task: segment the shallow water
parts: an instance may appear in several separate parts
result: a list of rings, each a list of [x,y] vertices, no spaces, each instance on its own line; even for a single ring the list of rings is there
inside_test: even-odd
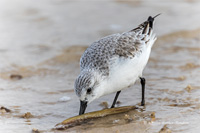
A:
[[[79,58],[89,44],[101,37],[109,34],[126,31],[132,29],[147,18],[149,14],[154,15],[161,12],[164,13],[156,20],[155,30],[158,36],[158,39],[153,48],[149,62],[143,74],[147,81],[146,90],[146,105],[144,113],[151,112],[155,112],[155,121],[149,123],[145,131],[150,132],[158,132],[166,123],[168,128],[174,132],[195,132],[199,131],[200,114],[199,110],[200,106],[199,98],[200,92],[200,60],[200,27],[199,23],[200,13],[200,3],[196,1],[172,2],[125,2],[117,1],[99,2],[79,1],[51,0],[53,1],[44,0],[37,3],[30,0],[7,1],[3,0],[0,3],[0,30],[1,34],[0,55],[0,105],[10,109],[11,113],[1,110],[0,114],[0,132],[29,132],[34,128],[47,132],[57,124],[67,118],[77,115],[79,110],[79,101],[73,91],[74,80],[79,73]],[[135,105],[140,103],[141,99],[141,89],[140,84],[138,81],[135,85],[123,91],[119,97],[120,104],[117,106]],[[131,128],[125,132],[132,131],[133,127],[132,123],[119,124],[117,129],[112,123],[104,125],[99,121],[100,126],[94,129],[98,124],[91,125],[87,125],[88,128],[84,129],[80,126],[71,129],[68,131],[86,131],[90,132],[99,131],[122,131]],[[87,108],[87,112],[98,110],[104,108],[98,104],[107,101],[110,106],[115,94],[111,94],[103,97],[91,103]],[[27,119],[21,116],[30,111],[33,117]],[[143,119],[134,123],[142,130],[145,126],[140,123]],[[65,100],[64,96],[70,98]],[[117,120],[120,117],[115,116]]]

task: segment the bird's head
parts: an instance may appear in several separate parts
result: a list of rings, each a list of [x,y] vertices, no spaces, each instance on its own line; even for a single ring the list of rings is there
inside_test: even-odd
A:
[[[80,108],[79,115],[84,114],[86,108],[88,103],[92,102],[94,100],[99,97],[98,93],[98,89],[95,88],[97,88],[99,83],[98,82],[97,74],[95,72],[91,72],[86,71],[82,72],[81,73],[78,77],[75,82],[75,91],[77,96],[79,97],[80,101]]]

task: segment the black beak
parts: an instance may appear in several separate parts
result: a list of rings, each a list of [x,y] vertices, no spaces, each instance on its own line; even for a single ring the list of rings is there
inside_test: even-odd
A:
[[[80,101],[80,108],[79,115],[85,114],[84,113],[85,111],[87,106],[87,102],[85,101]]]

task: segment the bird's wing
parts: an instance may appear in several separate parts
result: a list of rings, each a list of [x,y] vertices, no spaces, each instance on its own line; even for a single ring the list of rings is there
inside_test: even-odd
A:
[[[109,70],[109,59],[114,55],[113,50],[115,49],[115,45],[116,45],[121,34],[112,34],[114,35],[107,36],[99,40],[94,42],[90,47],[88,47],[82,56],[80,60],[80,65],[81,71],[87,69],[95,69],[102,72],[103,74],[107,75]]]
[[[150,46],[151,48],[156,39],[155,34],[153,34],[153,22],[155,17],[151,17],[151,15],[148,19],[148,20],[141,24],[136,28],[128,32],[123,33],[119,38],[118,41],[117,46],[115,49],[115,54],[121,56],[119,57],[132,58],[136,56],[136,55],[139,56],[142,51],[142,50],[144,46],[148,47]]]
[[[131,33],[127,32],[127,33],[122,34],[118,41],[117,46],[116,46],[114,51],[115,55],[119,55],[117,56],[127,58],[132,58],[136,56],[134,55],[139,55],[139,51],[140,53],[142,49],[142,47],[144,43],[140,38],[139,40],[139,36],[138,38],[135,33]]]

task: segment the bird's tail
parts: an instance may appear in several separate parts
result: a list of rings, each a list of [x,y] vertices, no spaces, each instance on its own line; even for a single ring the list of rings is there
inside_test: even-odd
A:
[[[156,39],[157,39],[155,34],[153,34],[153,23],[155,18],[161,14],[157,14],[157,15],[153,17],[151,16],[149,16],[147,20],[141,24],[136,28],[130,31],[131,32],[135,32],[139,37],[141,40],[142,41],[149,46],[152,47]]]
[[[136,28],[130,31],[133,31],[138,32],[142,30],[142,34],[148,34],[150,32],[149,29],[152,30],[153,28],[153,23],[155,18],[161,14],[157,14],[157,15],[153,17],[151,16],[148,17],[147,21],[146,21],[141,24]]]
[[[151,29],[153,29],[153,23],[155,18],[161,14],[157,14],[157,15],[153,17],[151,16],[148,17],[147,21],[144,22],[143,25],[144,23],[144,28],[142,33],[145,34],[145,32],[148,32],[147,28],[148,30],[150,26]]]

